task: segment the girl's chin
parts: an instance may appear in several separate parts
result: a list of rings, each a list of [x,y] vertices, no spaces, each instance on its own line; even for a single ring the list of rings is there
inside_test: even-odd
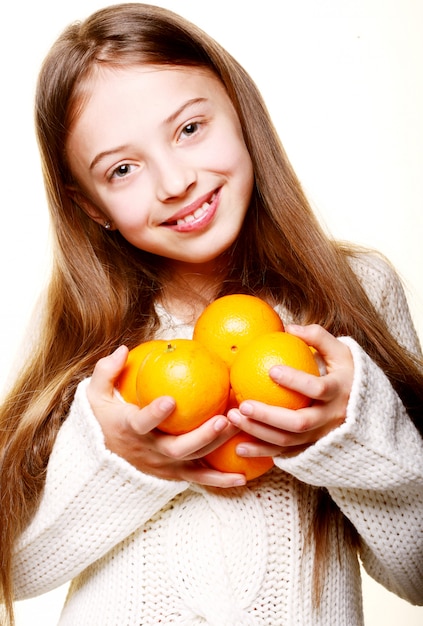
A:
[[[214,272],[226,265],[226,254],[229,248],[224,248],[223,250],[219,250],[211,254],[195,254],[194,251],[191,255],[172,258],[167,257],[168,262],[170,267],[175,267],[175,269],[179,267],[190,267],[192,272],[195,267],[204,273],[210,272]]]

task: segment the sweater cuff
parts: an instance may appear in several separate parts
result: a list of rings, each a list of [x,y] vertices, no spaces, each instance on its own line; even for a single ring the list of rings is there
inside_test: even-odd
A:
[[[67,444],[59,453],[61,461],[64,450],[69,450],[74,458],[78,454],[78,469],[82,467],[85,478],[96,468],[108,469],[112,475],[120,475],[122,479],[130,482],[134,489],[148,488],[160,494],[171,494],[172,497],[186,488],[188,483],[181,481],[169,481],[141,472],[123,458],[106,448],[104,435],[100,425],[92,410],[87,397],[86,389],[90,380],[88,377],[79,384],[76,392],[69,416],[64,423],[58,436],[58,448],[60,444],[60,438],[73,440],[72,451]],[[52,456],[54,458],[55,452],[54,448]]]
[[[66,513],[75,510],[75,517],[83,515],[91,516],[98,520],[103,519],[109,529],[115,543],[144,523],[169,501],[188,487],[188,483],[184,481],[172,481],[158,478],[141,472],[124,459],[106,448],[102,429],[94,415],[87,398],[86,388],[90,379],[85,379],[79,384],[68,416],[59,431],[49,460],[43,498],[32,522],[23,535],[21,542],[25,543],[48,526],[56,524]]]

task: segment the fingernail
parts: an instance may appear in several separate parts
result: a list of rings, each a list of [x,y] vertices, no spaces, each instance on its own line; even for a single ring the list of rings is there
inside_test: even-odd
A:
[[[218,418],[214,424],[214,428],[216,431],[217,432],[221,432],[226,427],[228,423],[226,419],[221,417],[222,418]]]
[[[160,400],[159,404],[159,408],[164,412],[168,412],[174,409],[175,407],[175,402],[173,398],[169,397],[164,397]]]
[[[122,353],[122,352],[126,351],[126,347],[123,345],[119,346],[112,354],[113,357],[119,358]]]
[[[301,333],[303,329],[303,326],[296,324],[287,324],[285,328],[286,332],[290,333],[291,331],[293,334],[297,333]]]
[[[237,479],[233,484],[235,487],[240,486],[245,486],[246,482],[246,479]]]
[[[232,410],[228,412],[228,418],[233,425],[237,426],[241,423],[241,419],[239,414],[236,410]]]
[[[269,374],[275,382],[279,382],[284,379],[283,378],[283,374],[284,370],[282,366],[277,365],[272,367],[269,371]]]
[[[253,411],[253,407],[250,403],[246,402],[242,402],[239,408],[243,415],[248,416],[252,415]]]

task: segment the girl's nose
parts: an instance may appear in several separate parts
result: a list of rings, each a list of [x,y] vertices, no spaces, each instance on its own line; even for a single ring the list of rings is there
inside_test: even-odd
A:
[[[157,166],[157,196],[161,202],[169,202],[176,198],[184,196],[196,181],[197,177],[195,169],[173,154],[174,155],[162,155]]]

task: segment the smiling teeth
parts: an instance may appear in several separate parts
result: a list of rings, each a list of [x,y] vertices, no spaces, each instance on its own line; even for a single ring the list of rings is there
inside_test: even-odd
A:
[[[181,219],[177,219],[177,225],[181,225],[187,223],[193,222],[194,221],[203,215],[210,205],[209,203],[205,202],[202,206],[195,210],[193,213],[188,215]]]

